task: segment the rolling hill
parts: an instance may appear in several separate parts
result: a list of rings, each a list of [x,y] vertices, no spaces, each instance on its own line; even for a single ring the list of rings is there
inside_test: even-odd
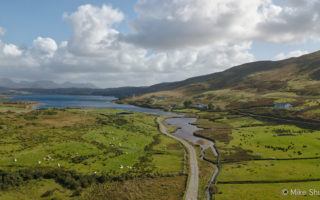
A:
[[[212,103],[222,108],[227,107],[231,105],[248,103],[281,101],[288,102],[293,102],[300,101],[301,97],[315,99],[320,95],[320,51],[302,56],[279,61],[261,61],[248,63],[233,67],[224,71],[191,78],[181,81],[156,84],[148,87],[131,87],[109,88],[104,89],[94,88],[85,84],[79,85],[65,84],[61,85],[40,83],[42,87],[38,87],[36,83],[17,83],[9,88],[18,88],[17,91],[25,91],[34,93],[51,94],[101,95],[114,96],[122,99],[118,102],[140,105],[151,107],[159,107],[164,108],[181,106],[185,100],[190,100],[195,103],[201,103],[205,104]],[[12,81],[1,79],[5,84],[0,84],[4,88],[8,88],[7,84],[13,84]]]
[[[295,58],[291,58],[279,61],[260,61],[239,65],[224,71],[207,75],[187,79],[183,81],[168,83],[163,83],[151,86],[146,88],[138,95],[124,99],[123,102],[154,107],[164,107],[181,105],[183,101],[187,99],[199,103],[214,103],[224,107],[232,103],[242,103],[266,99],[273,99],[287,101],[301,97],[311,97],[316,98],[320,93],[320,51]]]

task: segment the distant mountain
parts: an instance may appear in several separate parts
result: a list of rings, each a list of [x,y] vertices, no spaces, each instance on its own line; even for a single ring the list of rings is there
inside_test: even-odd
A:
[[[70,95],[87,95],[108,96],[113,96],[119,98],[125,98],[131,96],[135,94],[139,95],[140,94],[146,93],[146,88],[148,87],[121,87],[119,88],[110,88],[104,89],[84,88],[63,88],[49,89],[29,88],[21,89],[17,89],[14,91],[23,92],[27,92],[35,94],[51,94]],[[0,89],[0,94],[1,92],[1,87]]]
[[[157,84],[147,87],[127,87],[99,89],[90,84],[76,84],[68,83],[59,84],[49,81],[27,82],[14,82],[9,79],[0,79],[0,88],[20,88],[19,91],[25,91],[34,93],[49,94],[70,94],[115,96],[124,100],[121,102],[157,107],[179,104],[187,99],[193,100],[195,102],[207,103],[212,102],[219,104],[224,104],[228,102],[250,101],[255,98],[265,98],[274,95],[273,93],[280,92],[286,98],[296,96],[313,96],[320,95],[320,51],[314,53],[278,61],[261,61],[248,63],[233,67],[222,72],[215,73],[191,78],[181,81]]]
[[[66,88],[97,88],[96,86],[90,83],[74,83],[68,82],[60,83],[56,83],[52,81],[48,81],[44,80],[40,81],[23,81],[17,82],[12,80],[8,78],[0,78],[0,86],[1,88],[16,89],[24,89],[28,88],[41,89],[47,89]]]

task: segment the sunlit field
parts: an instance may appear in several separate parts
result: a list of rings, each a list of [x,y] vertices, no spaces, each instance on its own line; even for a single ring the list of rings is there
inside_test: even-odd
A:
[[[0,166],[2,177],[1,188],[9,191],[1,194],[0,199],[20,198],[15,193],[22,195],[28,190],[34,191],[28,197],[36,199],[48,191],[48,197],[64,198],[71,193],[79,197],[84,190],[92,185],[99,184],[104,184],[111,181],[120,181],[151,177],[157,178],[166,177],[163,181],[172,181],[181,184],[179,195],[183,195],[184,175],[184,150],[179,143],[159,133],[155,120],[155,116],[143,114],[104,109],[61,109],[37,110],[29,111],[19,108],[0,112],[0,141],[1,151]],[[58,187],[64,189],[54,189]]]

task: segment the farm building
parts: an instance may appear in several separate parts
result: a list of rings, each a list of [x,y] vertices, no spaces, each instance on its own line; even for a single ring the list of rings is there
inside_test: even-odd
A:
[[[204,104],[202,104],[199,103],[192,106],[195,108],[200,109],[208,109],[208,105]]]
[[[274,106],[275,109],[288,109],[292,108],[292,104],[288,103],[275,103]]]

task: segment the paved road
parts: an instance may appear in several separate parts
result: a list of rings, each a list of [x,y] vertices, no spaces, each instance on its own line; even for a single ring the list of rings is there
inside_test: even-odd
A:
[[[185,200],[197,200],[198,194],[199,176],[199,172],[197,158],[196,152],[193,146],[186,141],[182,139],[168,133],[166,128],[163,124],[160,118],[156,118],[159,125],[159,130],[164,134],[182,143],[185,147],[187,149],[189,161],[189,169],[188,182],[185,195]]]

